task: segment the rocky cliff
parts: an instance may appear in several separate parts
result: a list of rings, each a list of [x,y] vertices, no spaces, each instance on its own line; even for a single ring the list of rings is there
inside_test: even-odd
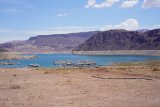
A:
[[[74,49],[74,51],[100,51],[117,50],[160,50],[160,29],[156,29],[147,31],[146,32],[130,31],[123,30],[119,29],[121,30],[110,30],[102,32],[100,32],[96,34],[91,37],[85,42]]]

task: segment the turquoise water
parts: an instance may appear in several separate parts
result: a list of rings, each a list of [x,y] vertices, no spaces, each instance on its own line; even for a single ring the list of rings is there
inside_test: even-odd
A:
[[[138,61],[143,61],[147,60],[160,59],[160,57],[150,56],[146,56],[130,55],[114,55],[98,56],[84,56],[80,55],[64,54],[37,54],[38,58],[34,59],[24,60],[12,60],[20,63],[17,65],[0,65],[1,69],[2,67],[9,68],[24,67],[28,67],[29,64],[39,64],[43,67],[57,67],[52,63],[56,60],[71,60],[75,61],[80,60],[92,60],[96,61],[97,66],[101,66],[108,65],[119,62],[123,62]]]

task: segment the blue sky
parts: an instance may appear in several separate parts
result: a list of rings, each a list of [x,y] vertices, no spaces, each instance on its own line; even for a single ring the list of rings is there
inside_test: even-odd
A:
[[[77,32],[86,31],[99,30],[118,29],[122,29],[133,30],[146,28],[148,29],[159,28],[160,22],[160,0],[0,0],[0,43],[13,40],[23,40],[27,39],[32,36],[43,34],[49,34],[64,33]]]

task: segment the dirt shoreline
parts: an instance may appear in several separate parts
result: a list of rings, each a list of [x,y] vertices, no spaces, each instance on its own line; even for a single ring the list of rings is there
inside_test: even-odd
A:
[[[87,55],[140,55],[155,56],[160,56],[160,50],[110,50],[106,51],[72,51],[72,54]]]
[[[85,68],[81,69],[75,68],[71,68],[65,69],[61,68],[57,69],[48,68],[40,68],[36,69],[28,68],[18,68],[12,69],[8,68],[0,68],[0,107],[159,107],[160,103],[160,92],[159,94],[160,86],[160,67],[155,65],[149,66],[144,65],[142,66],[133,65],[127,66],[115,65],[111,66],[92,68]]]
[[[36,58],[36,55],[23,55],[22,53],[14,52],[0,52],[0,60],[9,60],[22,59],[32,59]]]

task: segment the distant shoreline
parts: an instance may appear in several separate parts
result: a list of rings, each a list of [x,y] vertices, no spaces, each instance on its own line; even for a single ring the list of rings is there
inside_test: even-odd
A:
[[[13,55],[14,57],[18,56],[22,56],[17,58],[19,59],[20,58],[24,59],[22,58],[24,58],[28,59],[33,58],[33,55],[36,54],[66,54],[81,55],[139,55],[154,56],[160,56],[160,50],[111,50],[107,51],[58,51],[39,53],[34,53],[30,52],[32,53],[18,52],[0,52],[0,59],[2,59],[2,55],[6,57],[11,56],[9,57],[13,57],[8,59],[12,59],[13,58],[14,60]],[[30,56],[23,56],[26,54],[34,54]],[[35,55],[34,57],[35,58]]]
[[[143,55],[156,56],[160,56],[160,50],[111,50],[107,51],[72,51],[72,54],[83,55]]]
[[[32,59],[37,57],[34,55],[27,55],[27,56],[23,54],[16,52],[0,52],[0,60],[11,60],[24,59]]]

